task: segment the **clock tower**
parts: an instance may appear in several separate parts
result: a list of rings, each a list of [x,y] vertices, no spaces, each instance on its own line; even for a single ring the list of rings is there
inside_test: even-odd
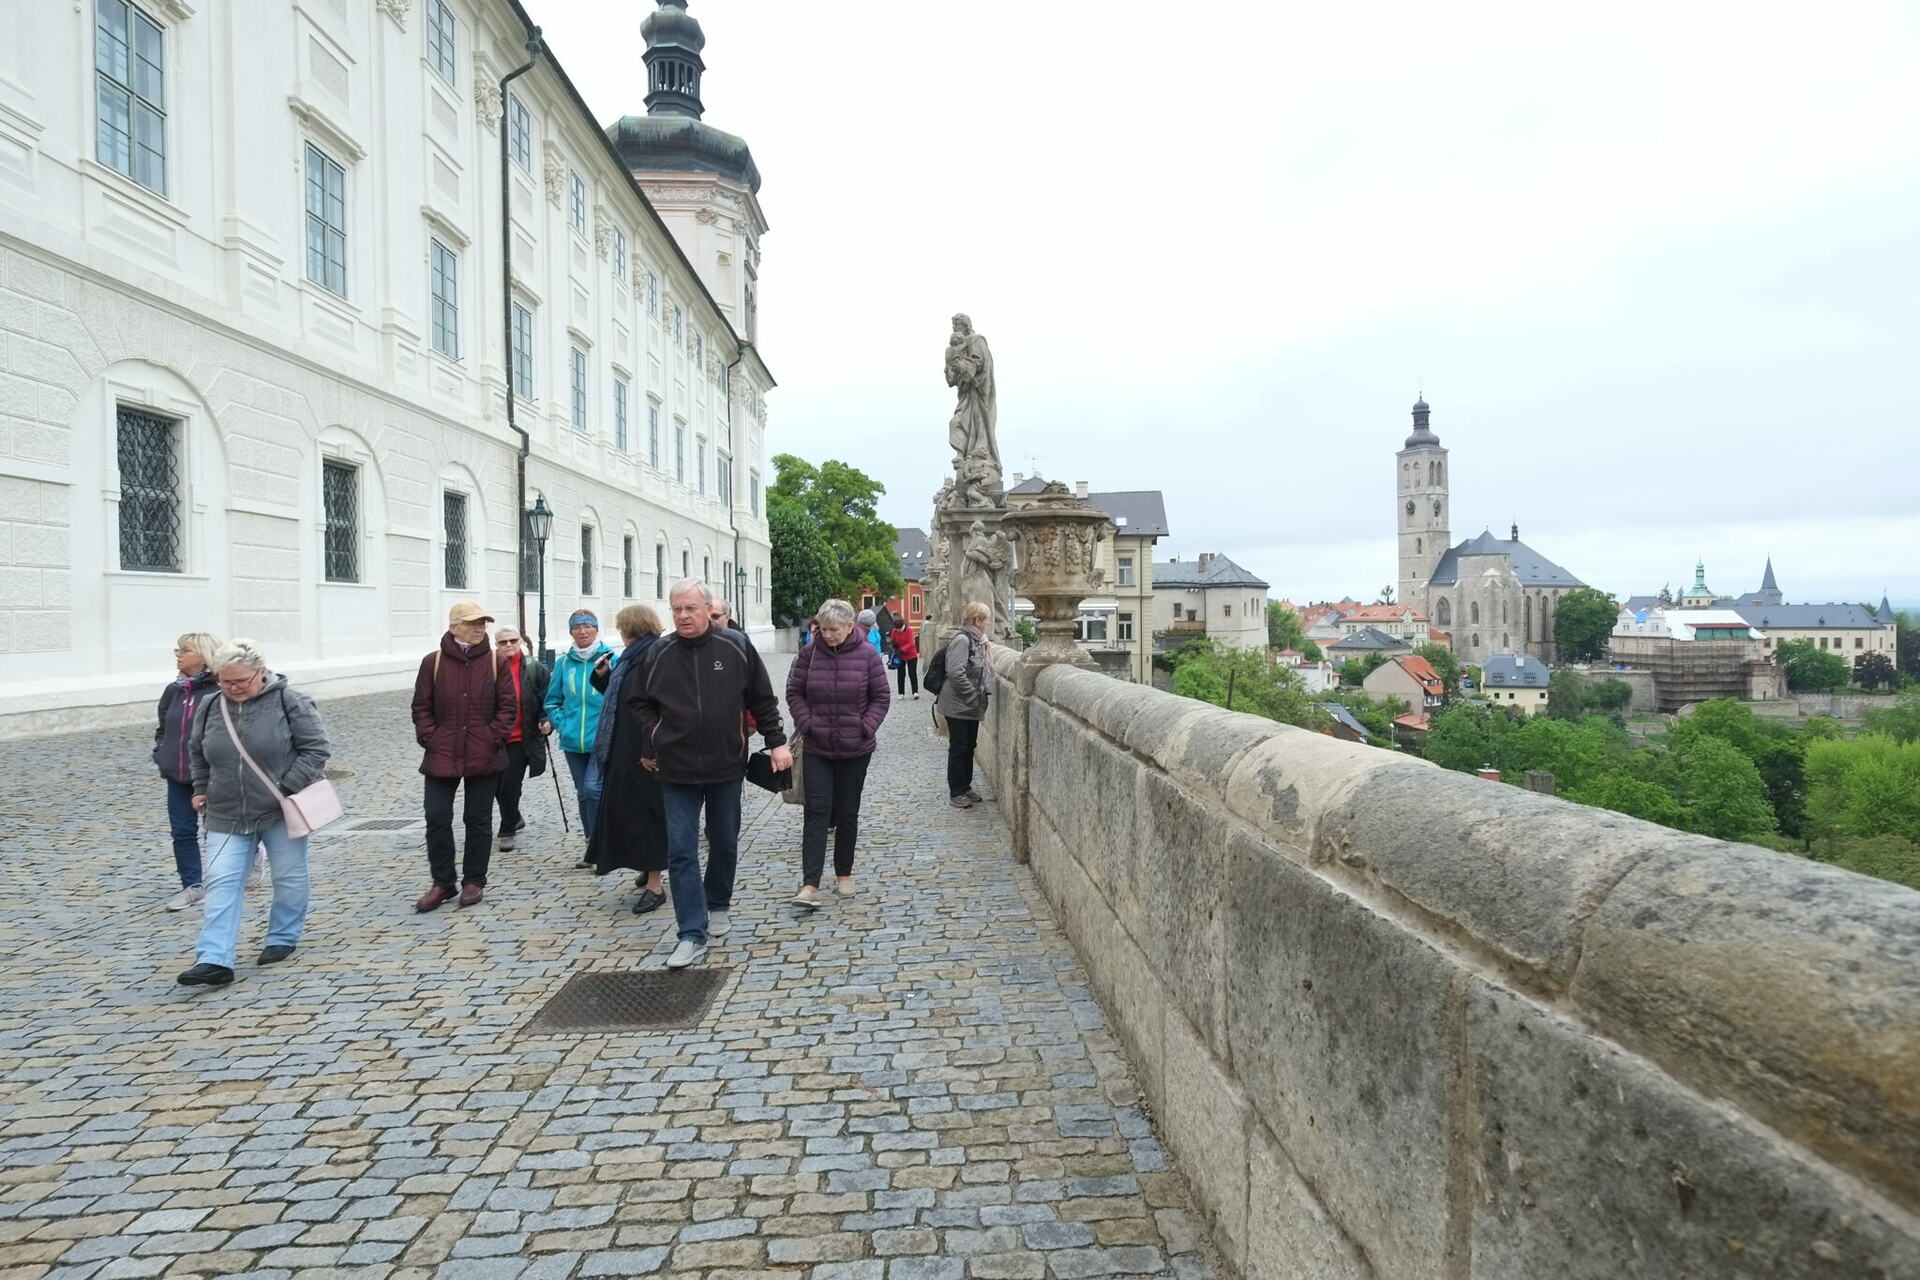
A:
[[[1397,602],[1430,612],[1426,589],[1438,560],[1451,544],[1447,462],[1447,452],[1429,426],[1429,407],[1422,397],[1412,407],[1413,430],[1396,456],[1395,520],[1398,546]]]

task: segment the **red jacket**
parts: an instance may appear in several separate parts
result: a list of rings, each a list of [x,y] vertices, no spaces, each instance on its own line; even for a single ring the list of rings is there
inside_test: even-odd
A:
[[[502,771],[506,765],[504,748],[518,720],[518,703],[509,664],[498,662],[489,642],[482,640],[464,654],[450,632],[444,634],[439,650],[424,657],[416,679],[412,708],[417,740],[426,753],[419,771],[429,776],[447,778],[479,776]]]
[[[911,628],[903,624],[894,629],[891,638],[896,653],[901,660],[907,662],[917,661],[918,651],[916,639]]]

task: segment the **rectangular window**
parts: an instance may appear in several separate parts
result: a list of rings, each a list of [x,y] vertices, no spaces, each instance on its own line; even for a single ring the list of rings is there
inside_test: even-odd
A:
[[[458,256],[438,240],[433,238],[430,243],[431,319],[433,348],[443,354],[454,359],[459,357]]]
[[[531,400],[534,396],[533,323],[530,310],[515,301],[512,305],[512,332],[511,373],[514,393]]]
[[[690,552],[683,550],[681,554],[681,577],[686,577],[690,576]]]
[[[721,502],[728,508],[732,508],[731,475],[731,459],[719,455],[716,459],[716,489]]]
[[[446,587],[450,589],[464,589],[468,587],[468,499],[466,494],[449,491],[443,494],[443,516],[445,536],[444,570]]]
[[[570,350],[570,396],[571,422],[574,428],[584,432],[587,428],[587,357],[585,351],[573,346]]]
[[[649,401],[648,408],[648,465],[656,471],[660,469],[661,461],[661,447],[659,413],[659,405]]]
[[[118,514],[121,570],[181,572],[182,508],[177,421],[123,406],[117,409],[117,444],[121,495]]]
[[[666,599],[666,589],[664,581],[664,577],[666,570],[666,549],[664,544],[656,544],[655,557],[656,599]]]
[[[628,249],[626,236],[623,230],[615,227],[612,232],[612,243],[611,256],[613,273],[616,279],[625,280],[627,276]]]
[[[712,585],[711,578],[711,570],[710,557],[703,556],[702,566],[703,570],[701,577],[702,581]]]
[[[702,495],[707,494],[707,441],[703,438],[699,438],[696,443],[695,463],[697,492]]]
[[[1115,628],[1117,641],[1131,643],[1134,638],[1134,627],[1133,616],[1131,612],[1118,612],[1116,616]]]
[[[628,408],[628,384],[626,380],[616,377],[613,383],[613,394],[616,449],[622,453],[628,452],[630,446]]]
[[[343,297],[346,292],[344,168],[309,142],[306,146],[306,183],[307,279]]]
[[[358,469],[350,464],[329,460],[323,463],[323,487],[325,579],[330,582],[352,583],[360,581],[359,544]]]
[[[519,571],[519,590],[523,593],[534,591],[544,585],[544,546],[535,538],[531,520],[531,512],[521,511],[521,553]]]
[[[755,602],[760,603],[763,599],[763,571],[761,567],[756,567],[755,572]]]
[[[676,423],[674,430],[674,460],[675,480],[685,483],[686,478],[686,433],[684,425]]]
[[[646,310],[648,315],[655,318],[659,316],[660,297],[659,292],[659,280],[656,274],[650,271],[646,275]]]
[[[1134,558],[1130,556],[1119,556],[1117,560],[1117,585],[1127,587],[1135,586],[1134,573]]]
[[[583,596],[591,597],[594,593],[594,528],[590,525],[582,525],[579,530],[580,574],[580,591]]]
[[[96,83],[97,151],[100,162],[163,197],[167,192],[165,153],[166,98],[163,28],[143,11],[123,0],[98,0],[96,14]]]
[[[632,599],[635,595],[636,563],[636,539],[631,535],[624,535],[622,541],[622,594],[624,599]]]
[[[1222,606],[1224,617],[1232,617],[1232,605],[1228,603]]]
[[[442,0],[426,0],[425,15],[428,63],[450,85],[457,85],[456,42],[457,22],[451,8]]]
[[[1107,636],[1107,621],[1102,617],[1090,617],[1084,616],[1076,620],[1076,640],[1092,643],[1105,643]]]
[[[678,304],[674,304],[671,313],[673,340],[677,347],[684,343],[685,339],[684,312]]]
[[[1854,642],[1855,649],[1862,649],[1864,646],[1864,641],[1863,637],[1855,637]]]
[[[516,95],[508,94],[507,109],[510,153],[513,160],[522,170],[530,172],[531,166],[533,128],[531,114]]]
[[[569,199],[570,221],[574,231],[584,237],[587,233],[587,190],[585,182],[578,173],[569,171]]]
[[[752,515],[758,517],[760,513],[760,478],[758,472],[750,472],[750,510]]]

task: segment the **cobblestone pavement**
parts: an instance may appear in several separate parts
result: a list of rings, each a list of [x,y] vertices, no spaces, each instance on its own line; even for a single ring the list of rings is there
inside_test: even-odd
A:
[[[869,782],[856,897],[807,917],[784,901],[798,885],[799,810],[750,789],[732,934],[711,952],[730,980],[695,1031],[531,1036],[522,1028],[573,973],[657,967],[671,948],[671,911],[632,916],[633,880],[573,870],[579,839],[562,835],[551,780],[533,779],[521,851],[496,857],[484,905],[415,916],[409,904],[428,884],[420,832],[319,835],[313,845],[314,898],[306,938],[292,962],[256,970],[268,895],[248,895],[238,982],[226,989],[187,991],[172,976],[190,963],[198,915],[161,909],[176,886],[165,834],[164,795],[137,729],[0,745],[0,857],[9,891],[0,903],[0,1272],[13,1279],[211,1274],[514,1277],[811,1275],[819,1280],[1026,1280],[1124,1275],[1211,1276],[1184,1184],[1153,1135],[1127,1064],[1031,877],[1012,863],[995,809],[951,810],[925,700],[896,702]],[[419,783],[402,694],[323,702],[351,817],[418,818]]]

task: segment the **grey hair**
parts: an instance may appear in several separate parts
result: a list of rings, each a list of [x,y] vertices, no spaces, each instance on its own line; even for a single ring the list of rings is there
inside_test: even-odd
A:
[[[516,638],[523,638],[521,632],[516,626],[510,624],[497,627],[494,633],[494,640],[497,642],[506,636],[511,635]]]
[[[856,622],[863,626],[872,627],[878,619],[875,613],[872,609],[862,609],[857,616]]]
[[[816,621],[822,625],[830,623],[851,626],[855,620],[855,612],[848,601],[838,598],[830,598],[822,603],[816,615]]]
[[[714,598],[712,590],[702,579],[691,577],[678,580],[669,591],[669,601],[674,596],[691,591],[697,592],[702,604],[711,604]]]
[[[216,674],[231,666],[243,666],[255,672],[264,672],[267,668],[266,660],[252,640],[236,638],[222,645],[216,652],[212,666]]]

